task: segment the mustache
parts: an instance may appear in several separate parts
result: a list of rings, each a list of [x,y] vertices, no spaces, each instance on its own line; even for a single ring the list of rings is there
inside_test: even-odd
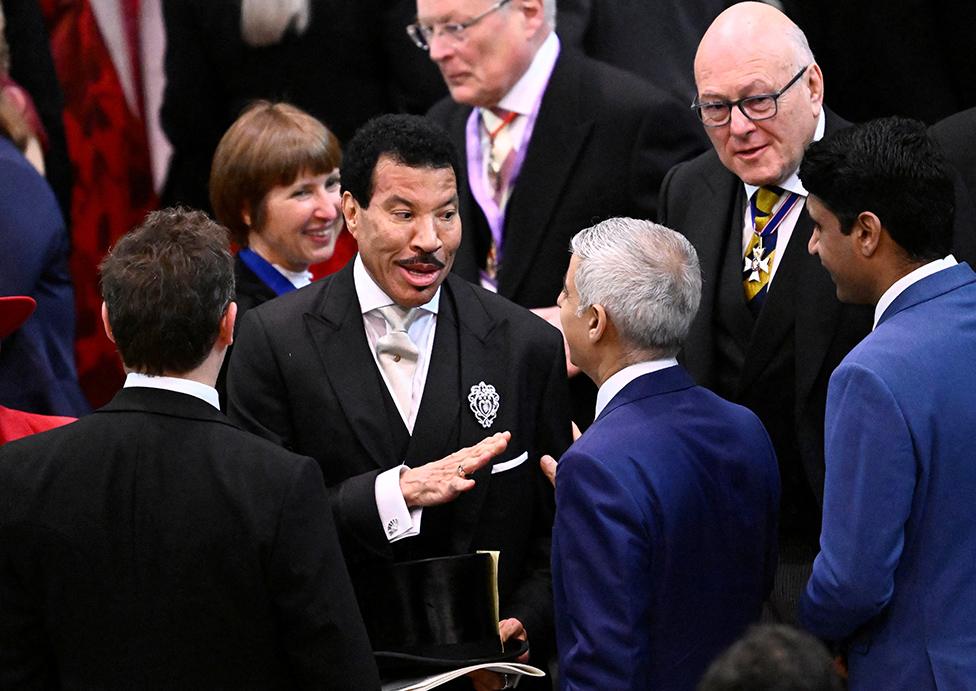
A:
[[[394,263],[404,268],[410,268],[419,265],[432,265],[438,268],[445,268],[444,262],[437,257],[434,253],[421,253],[409,258],[398,260]]]

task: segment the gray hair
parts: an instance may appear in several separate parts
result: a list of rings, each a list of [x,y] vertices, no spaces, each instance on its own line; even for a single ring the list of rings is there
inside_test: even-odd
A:
[[[803,67],[815,63],[815,58],[804,32],[794,23],[792,23],[786,33],[786,38],[792,45],[794,49],[794,57],[796,61],[795,69],[799,69]]]
[[[653,222],[628,218],[611,218],[576,234],[571,241],[571,250],[579,259],[575,277],[575,286],[579,296],[578,316],[588,307],[597,304],[603,306],[624,341],[644,351],[652,351],[661,356],[672,356],[680,350],[700,303],[702,278],[697,255],[689,241],[678,233]]]
[[[544,11],[544,15],[546,22],[551,30],[555,31],[556,27],[556,17],[557,11],[556,0],[543,0]]]

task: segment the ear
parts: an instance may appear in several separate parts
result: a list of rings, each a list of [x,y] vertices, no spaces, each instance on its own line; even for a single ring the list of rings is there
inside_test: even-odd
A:
[[[237,310],[237,303],[232,301],[229,304],[220,322],[220,328],[217,340],[217,343],[225,347],[228,347],[233,344],[234,336],[234,327],[236,322]]]
[[[545,15],[544,0],[516,0],[518,9],[524,16],[527,32],[530,36],[534,36],[545,22]]]
[[[361,210],[357,202],[349,191],[345,191],[342,196],[341,205],[342,211],[346,224],[346,226],[352,236],[358,241],[359,226]]]
[[[252,225],[252,219],[251,210],[249,202],[244,201],[244,207],[241,212],[242,219],[245,225],[250,229]]]
[[[106,303],[103,300],[101,307],[101,318],[104,330],[107,336],[112,343],[116,343],[110,322]]]
[[[591,344],[596,344],[603,339],[606,334],[609,322],[607,313],[603,305],[599,304],[588,306],[586,313],[588,337]]]
[[[818,65],[815,63],[808,68],[806,78],[807,86],[810,92],[810,97],[814,115],[819,116],[821,110],[823,105],[824,93],[824,81],[822,72]]]
[[[879,217],[872,212],[866,211],[860,213],[855,221],[852,231],[858,252],[865,258],[873,257],[878,248],[884,229]]]

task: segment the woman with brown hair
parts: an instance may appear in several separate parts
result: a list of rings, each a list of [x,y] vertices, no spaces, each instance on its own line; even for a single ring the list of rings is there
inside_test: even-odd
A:
[[[236,261],[238,324],[245,311],[279,295],[307,285],[313,279],[308,267],[331,259],[343,226],[340,204],[339,166],[341,161],[341,149],[334,135],[320,122],[300,109],[288,104],[259,101],[248,108],[222,137],[214,156],[210,180],[210,199],[217,220],[229,229],[232,239],[240,248]]]

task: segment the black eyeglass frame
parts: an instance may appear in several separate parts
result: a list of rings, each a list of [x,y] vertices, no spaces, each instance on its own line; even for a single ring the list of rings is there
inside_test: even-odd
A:
[[[459,41],[463,39],[463,32],[489,15],[507,5],[512,0],[500,0],[480,14],[468,20],[461,22],[453,22],[440,24],[440,32],[452,40]],[[437,25],[426,25],[418,23],[413,23],[405,27],[406,32],[416,46],[423,50],[430,50],[430,40],[438,34]]]
[[[803,76],[812,64],[807,65],[794,75],[786,85],[776,92],[752,95],[733,101],[698,102],[697,97],[692,103],[690,107],[695,110],[703,125],[710,128],[723,127],[731,122],[732,112],[732,107],[737,107],[744,116],[751,121],[761,121],[770,119],[776,116],[778,112],[778,99]],[[746,111],[744,104],[752,103],[772,98],[773,108],[770,114],[757,117],[752,116]],[[706,122],[702,114],[702,107],[711,107],[722,106],[726,108],[727,117],[721,123],[712,123]]]

